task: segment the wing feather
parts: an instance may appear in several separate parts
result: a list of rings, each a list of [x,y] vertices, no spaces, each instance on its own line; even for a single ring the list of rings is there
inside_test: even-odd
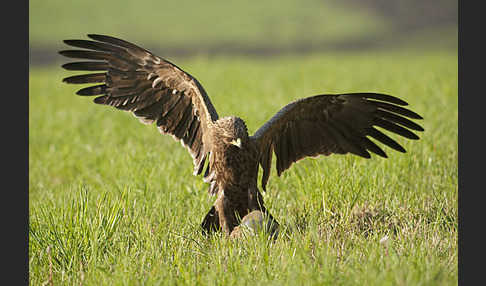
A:
[[[409,130],[424,131],[421,126],[406,118],[417,119],[423,119],[420,115],[403,107],[409,103],[393,96],[377,93],[349,93],[347,94],[331,94],[319,95],[298,100],[285,106],[259,129],[255,133],[252,137],[259,151],[259,160],[263,170],[262,187],[264,191],[270,174],[272,153],[275,153],[277,174],[279,176],[295,162],[306,157],[323,155],[351,153],[366,158],[371,158],[370,152],[386,158],[386,153],[376,144],[367,137],[373,138],[391,148],[401,152],[405,152],[404,148],[394,140],[375,128],[376,126],[409,139],[420,139],[417,135]]]
[[[82,75],[72,76],[64,78],[63,81],[67,83],[79,84],[90,83],[97,83],[104,82],[106,81],[106,77],[105,73],[93,73],[95,74]]]
[[[107,70],[109,66],[108,67],[108,63],[104,62],[71,62],[73,63],[69,63],[62,65],[63,68],[67,70],[80,71],[80,70],[87,71],[98,71]]]
[[[147,50],[127,41],[110,36],[89,34],[90,40],[65,40],[66,45],[80,49],[59,51],[59,53],[68,58],[81,59],[85,61],[71,62],[61,66],[67,70],[80,71],[104,71],[102,72],[70,76],[63,79],[64,82],[76,84],[99,83],[98,85],[91,86],[80,89],[76,94],[86,96],[97,96],[93,101],[98,104],[109,105],[121,110],[129,111],[144,123],[149,124],[155,122],[160,132],[171,135],[186,147],[193,159],[195,174],[201,174],[207,155],[211,149],[211,143],[208,135],[214,121],[218,120],[218,115],[204,89],[196,79],[172,63],[153,54]]]

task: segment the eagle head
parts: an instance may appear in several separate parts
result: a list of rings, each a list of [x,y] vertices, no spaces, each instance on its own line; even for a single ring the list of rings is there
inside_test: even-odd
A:
[[[241,118],[235,117],[224,117],[217,120],[216,124],[216,128],[218,131],[221,140],[226,144],[230,144],[235,146],[242,149],[244,145],[248,142],[249,138],[247,128],[245,122]]]

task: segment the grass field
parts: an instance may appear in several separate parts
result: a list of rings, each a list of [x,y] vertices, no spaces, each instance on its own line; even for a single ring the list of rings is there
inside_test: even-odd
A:
[[[30,70],[29,155],[29,266],[30,285],[149,285],[457,285],[457,136],[457,54],[453,52],[429,53],[407,52],[373,53],[322,54],[268,59],[228,58],[197,58],[173,61],[199,79],[209,94],[220,116],[236,115],[246,119],[250,135],[284,105],[297,98],[323,93],[370,91],[387,93],[406,99],[412,109],[425,117],[420,123],[425,129],[419,141],[398,140],[409,152],[405,154],[386,149],[388,160],[376,156],[368,160],[349,155],[301,160],[279,178],[273,169],[264,197],[268,208],[281,225],[284,233],[272,244],[262,235],[250,237],[246,240],[230,241],[219,235],[206,240],[200,233],[199,224],[215,199],[206,194],[207,185],[198,177],[192,176],[192,158],[171,136],[160,136],[154,126],[144,126],[129,114],[107,107],[93,104],[90,99],[75,96],[76,87],[62,84],[61,79],[69,74],[57,67]]]
[[[347,40],[351,38],[370,37],[390,28],[390,24],[381,17],[363,9],[351,9],[347,6],[339,5],[339,1],[308,0],[304,5],[298,0],[273,0],[256,2],[250,5],[243,1],[214,0],[210,1],[176,0],[159,1],[155,0],[131,1],[121,2],[112,0],[99,1],[93,0],[67,2],[59,0],[31,0],[29,4],[29,41],[34,46],[62,46],[61,39],[83,36],[87,33],[104,33],[165,48],[187,48],[191,46],[235,45],[247,47],[260,46],[283,46],[300,42],[310,43],[324,40],[328,42]],[[51,17],[54,10],[57,17]]]

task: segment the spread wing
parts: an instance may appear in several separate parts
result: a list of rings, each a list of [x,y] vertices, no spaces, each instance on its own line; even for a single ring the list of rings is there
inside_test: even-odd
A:
[[[319,95],[298,100],[287,105],[283,108],[251,136],[255,141],[259,149],[260,163],[263,169],[262,187],[265,191],[271,168],[272,155],[275,151],[278,176],[295,162],[308,156],[313,156],[351,153],[366,158],[371,158],[369,151],[386,158],[386,153],[377,145],[366,136],[368,136],[400,152],[407,152],[401,145],[374,127],[377,126],[394,133],[410,139],[419,139],[419,137],[408,129],[420,131],[424,130],[421,126],[406,118],[422,119],[421,115],[400,106],[408,105],[405,101],[389,95],[374,93],[350,93],[352,94],[328,95]]]
[[[96,71],[96,73],[70,76],[63,79],[64,82],[77,84],[98,83],[96,85],[80,89],[77,94],[83,96],[97,96],[93,101],[98,104],[110,105],[116,108],[131,112],[144,123],[149,124],[155,122],[160,132],[171,135],[186,147],[193,158],[195,175],[201,173],[211,144],[208,134],[213,122],[218,119],[217,113],[205,91],[196,79],[173,64],[136,45],[113,37],[101,35],[87,35],[94,40],[64,40],[67,45],[83,49],[59,51],[61,55],[71,58],[83,59],[88,61],[74,62],[63,64],[64,69],[78,71]]]

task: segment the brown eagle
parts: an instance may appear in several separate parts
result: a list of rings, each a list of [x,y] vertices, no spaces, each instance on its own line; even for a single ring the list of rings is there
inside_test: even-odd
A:
[[[245,216],[256,211],[263,213],[278,225],[267,211],[257,184],[259,165],[264,170],[261,185],[264,191],[270,174],[273,152],[276,157],[276,168],[278,176],[295,162],[308,156],[313,156],[350,153],[370,159],[370,152],[386,158],[386,153],[366,136],[373,138],[399,152],[407,152],[401,145],[374,127],[379,127],[410,139],[420,138],[408,129],[423,131],[422,127],[406,118],[423,119],[419,114],[400,106],[408,105],[405,101],[389,95],[377,93],[322,94],[300,99],[286,105],[252,135],[249,135],[244,120],[231,116],[220,118],[202,85],[192,76],[174,64],[132,43],[110,36],[90,34],[91,40],[64,40],[66,44],[80,49],[59,51],[62,56],[87,60],[63,64],[63,69],[78,71],[98,71],[94,73],[70,76],[62,80],[67,83],[81,84],[100,83],[79,90],[77,94],[83,96],[96,96],[93,102],[115,107],[130,112],[146,124],[155,123],[161,133],[170,134],[186,147],[193,159],[195,176],[203,173],[203,180],[209,184],[209,193],[217,196],[214,205],[201,223],[205,234],[219,229],[229,236]]]

